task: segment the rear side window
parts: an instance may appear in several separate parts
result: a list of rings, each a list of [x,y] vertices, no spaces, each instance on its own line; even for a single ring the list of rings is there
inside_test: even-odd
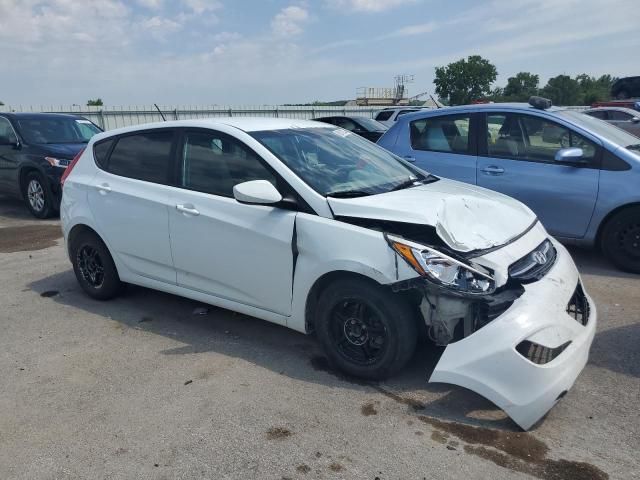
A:
[[[606,120],[607,118],[607,112],[603,110],[599,110],[595,111],[587,112],[587,114],[591,116],[602,120]]]
[[[107,159],[108,154],[114,142],[114,139],[109,139],[96,143],[93,148],[95,161],[99,168],[106,169]]]
[[[117,142],[109,158],[107,169],[110,173],[117,175],[155,183],[168,183],[169,179],[172,147],[174,134],[170,129],[165,131],[147,132],[120,137]]]
[[[412,148],[415,150],[421,150],[465,154],[469,154],[469,145],[470,115],[460,115],[452,116],[445,116],[433,117],[417,120],[410,123],[410,135]]]
[[[393,113],[393,111],[392,110],[388,110],[386,111],[382,111],[377,114],[375,118],[375,120],[380,121],[384,121],[389,120]]]
[[[609,116],[610,120],[623,121],[627,121],[632,120],[630,119],[634,117],[632,115],[625,112],[620,111],[616,110],[613,110],[609,112]]]

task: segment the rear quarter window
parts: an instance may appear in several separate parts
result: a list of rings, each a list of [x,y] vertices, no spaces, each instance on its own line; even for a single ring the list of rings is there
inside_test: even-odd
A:
[[[174,134],[172,130],[145,132],[127,135],[118,139],[108,159],[107,170],[113,174],[154,183],[165,184],[169,183],[171,162]]]
[[[111,138],[98,142],[94,145],[93,150],[95,162],[100,169],[106,170],[108,155],[114,143],[114,139]]]

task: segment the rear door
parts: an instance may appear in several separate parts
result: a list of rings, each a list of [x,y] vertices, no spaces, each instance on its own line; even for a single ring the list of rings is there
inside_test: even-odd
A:
[[[235,137],[224,132],[208,130],[185,130],[180,140],[178,185],[172,190],[169,223],[174,261],[179,285],[194,290],[284,315],[290,315],[291,307],[293,272],[293,256],[292,244],[296,212],[272,206],[248,205],[237,202],[233,196],[233,185],[252,180],[267,180],[277,185],[276,176],[256,153]]]
[[[110,149],[111,153],[101,166],[89,187],[88,199],[90,207],[101,234],[105,237],[110,247],[126,267],[135,274],[171,284],[176,284],[176,276],[171,254],[168,225],[169,182],[173,168],[173,158],[175,150],[175,131],[171,129],[154,129],[121,136]],[[104,155],[98,142],[96,146],[98,163]]]
[[[409,122],[400,134],[402,137],[396,141],[395,153],[407,160],[413,162],[420,168],[439,176],[453,179],[472,184],[476,184],[476,153],[475,126],[470,113],[430,116]]]
[[[536,213],[545,227],[554,235],[565,237],[580,238],[585,234],[593,212],[598,194],[600,147],[592,140],[544,117],[527,114],[504,112],[491,112],[484,116],[482,140],[478,160],[478,185],[509,195],[523,202]],[[557,150],[574,146],[584,150],[583,165],[558,163],[554,160]]]
[[[0,116],[0,193],[19,194],[18,169],[18,155],[20,151],[11,142],[17,142],[17,136],[9,120],[5,117]]]

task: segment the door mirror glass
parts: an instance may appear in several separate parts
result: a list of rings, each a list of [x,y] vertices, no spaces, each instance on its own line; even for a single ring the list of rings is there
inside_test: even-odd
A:
[[[253,180],[234,185],[233,190],[234,198],[241,203],[259,205],[271,205],[282,201],[282,196],[273,185],[273,184],[266,180]]]
[[[636,117],[638,116],[634,117],[631,120],[632,123],[639,123],[640,121],[640,117]]]
[[[584,154],[583,150],[581,148],[571,147],[569,148],[563,148],[557,151],[555,155],[555,162],[576,163],[585,163]]]

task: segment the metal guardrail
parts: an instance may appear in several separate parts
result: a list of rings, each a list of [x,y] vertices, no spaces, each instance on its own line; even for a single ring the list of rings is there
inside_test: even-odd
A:
[[[200,119],[215,117],[242,116],[275,117],[299,119],[310,119],[322,116],[339,115],[373,117],[382,107],[334,106],[325,107],[321,106],[316,107],[308,106],[221,106],[216,105],[207,107],[193,106],[158,106],[167,120]],[[0,106],[0,112],[31,112],[70,113],[83,116],[95,123],[105,130],[145,123],[162,121],[162,117],[154,106],[129,106],[89,107],[77,105],[67,106],[6,106]]]

